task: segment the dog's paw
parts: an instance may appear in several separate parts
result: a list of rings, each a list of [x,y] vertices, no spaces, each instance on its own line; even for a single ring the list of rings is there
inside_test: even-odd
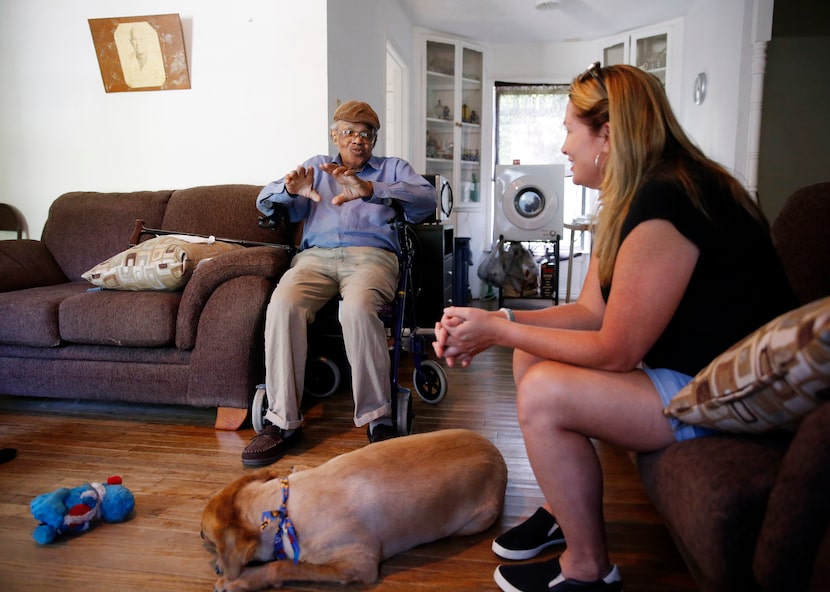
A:
[[[241,592],[248,589],[246,587],[242,588],[238,587],[238,580],[228,580],[223,577],[214,582],[214,592]]]
[[[263,584],[254,579],[253,580],[242,577],[233,580],[229,580],[225,578],[221,578],[214,583],[214,592],[252,592],[256,590],[260,590],[264,587],[281,587],[283,582],[270,582]]]

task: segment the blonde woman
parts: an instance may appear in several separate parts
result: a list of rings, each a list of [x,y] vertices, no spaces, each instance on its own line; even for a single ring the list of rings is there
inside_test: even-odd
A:
[[[492,310],[450,307],[436,326],[435,351],[451,365],[469,366],[476,354],[493,345],[512,346],[518,417],[531,466],[546,502],[532,517],[495,539],[492,549],[502,558],[515,560],[532,558],[549,546],[567,541],[565,551],[547,562],[499,565],[494,578],[504,591],[622,591],[622,577],[608,556],[602,509],[602,472],[591,438],[634,451],[653,451],[677,441],[707,435],[705,430],[664,418],[662,409],[670,399],[719,353],[770,319],[796,304],[770,239],[768,225],[758,207],[738,181],[694,146],[678,124],[659,80],[644,71],[625,65],[603,67],[596,63],[572,81],[564,124],[568,135],[561,149],[571,163],[574,183],[600,189],[596,242],[584,287],[576,303],[532,311]]]

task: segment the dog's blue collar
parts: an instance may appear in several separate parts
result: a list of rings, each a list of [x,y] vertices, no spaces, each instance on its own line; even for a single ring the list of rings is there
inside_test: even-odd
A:
[[[274,541],[274,560],[284,560],[288,559],[283,538],[283,532],[290,543],[293,553],[293,561],[295,565],[299,563],[300,550],[299,541],[292,521],[287,515],[287,504],[289,493],[289,484],[287,479],[281,479],[282,498],[282,502],[278,510],[273,510],[262,512],[261,532],[265,530],[273,520],[278,518],[279,522],[275,530]]]

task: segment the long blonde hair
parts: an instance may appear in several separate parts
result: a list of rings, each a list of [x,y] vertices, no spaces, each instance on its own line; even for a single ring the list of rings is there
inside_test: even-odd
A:
[[[721,166],[708,158],[688,138],[673,113],[661,83],[655,76],[632,66],[617,65],[601,68],[597,65],[573,79],[568,96],[578,117],[597,134],[606,122],[610,128],[610,151],[602,166],[604,171],[600,192],[595,250],[599,263],[599,280],[604,287],[610,285],[621,238],[621,228],[636,194],[645,182],[657,174],[670,176],[684,188],[694,206],[706,215],[700,188],[693,178],[689,165],[696,164],[712,173],[724,189],[760,222],[766,225],[763,214],[742,185]]]

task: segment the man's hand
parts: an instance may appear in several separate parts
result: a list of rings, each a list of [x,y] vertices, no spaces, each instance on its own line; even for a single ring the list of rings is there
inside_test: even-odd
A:
[[[319,202],[322,198],[317,191],[313,188],[314,170],[312,166],[306,167],[298,166],[297,169],[286,174],[284,178],[284,185],[287,192],[292,195],[296,195],[308,198],[315,202]]]
[[[321,170],[331,175],[335,180],[343,189],[341,193],[335,196],[332,200],[332,205],[339,205],[357,199],[371,197],[374,192],[372,183],[369,181],[365,181],[356,176],[356,172],[351,168],[344,166],[339,166],[334,163],[325,163],[319,166]]]

